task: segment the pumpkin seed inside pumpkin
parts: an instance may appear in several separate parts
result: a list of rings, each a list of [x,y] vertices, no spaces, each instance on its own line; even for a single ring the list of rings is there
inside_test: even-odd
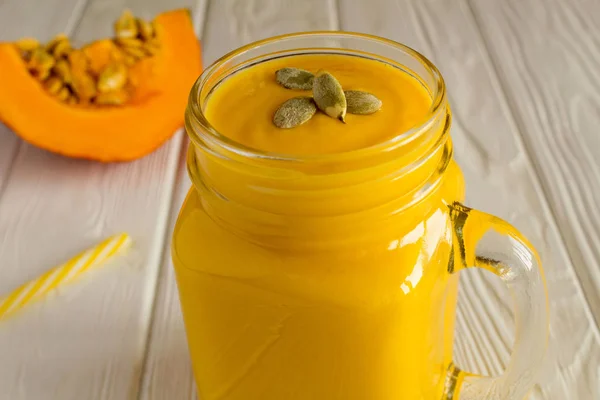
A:
[[[56,96],[58,100],[63,101],[63,102],[67,100],[71,95],[71,94],[68,88],[66,87],[62,87],[62,89],[58,92]]]
[[[96,83],[92,75],[88,72],[89,66],[89,61],[82,50],[75,50],[69,54],[69,59],[71,70],[72,81],[71,86],[81,103],[87,103],[97,94]]]
[[[125,10],[114,24],[115,32],[114,42],[119,46],[109,65],[98,64],[98,68],[92,70],[90,60],[82,49],[74,50],[66,34],[57,35],[43,46],[35,38],[25,38],[18,40],[15,44],[30,73],[44,84],[45,89],[60,100],[70,104],[122,105],[129,99],[129,93],[123,88],[134,81],[129,82],[128,67],[133,66],[138,60],[155,54],[160,50],[159,27],[155,23],[134,17],[130,10]]]
[[[63,83],[60,78],[56,77],[50,77],[44,84],[45,89],[52,95],[57,95],[63,87]]]
[[[127,79],[127,69],[125,65],[121,63],[114,62],[105,67],[105,68],[100,74],[98,78],[97,88],[100,93],[104,93],[114,91],[122,88],[125,86]]]
[[[146,53],[142,47],[133,47],[125,46],[127,47],[122,47],[123,52],[128,55],[131,56],[137,60],[139,60],[145,57],[146,57]]]
[[[68,39],[67,39],[60,41],[56,44],[52,50],[52,53],[54,57],[58,59],[59,58],[66,57],[68,54],[72,49],[71,45]]]
[[[47,53],[45,49],[39,47],[32,51],[31,55],[27,64],[28,68],[32,75],[43,81],[50,75],[50,72],[53,67],[55,63],[55,59],[51,55]]]
[[[138,26],[134,17],[130,10],[124,10],[120,17],[115,23],[114,27],[115,33],[118,38],[135,38],[138,34]]]
[[[66,34],[62,33],[57,35],[53,38],[46,44],[45,49],[48,53],[53,54],[54,49],[58,43],[59,43],[63,41],[68,41],[68,38]]]
[[[151,23],[139,18],[136,20],[138,29],[139,35],[143,40],[150,40],[154,35],[154,29],[152,24]]]
[[[143,48],[148,55],[151,56],[155,55],[160,49],[160,46],[157,40],[151,40],[151,41],[145,42]]]
[[[16,47],[23,53],[27,53],[31,52],[37,48],[41,46],[38,40],[34,38],[22,38],[15,43]]]
[[[57,61],[53,69],[54,74],[62,80],[65,84],[69,84],[72,82],[72,78],[71,71],[68,61],[62,59]]]

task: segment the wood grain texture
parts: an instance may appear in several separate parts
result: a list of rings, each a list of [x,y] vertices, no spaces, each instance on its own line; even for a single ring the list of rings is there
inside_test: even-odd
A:
[[[185,161],[188,142],[187,136],[182,132],[182,143],[175,172],[175,179],[174,192],[168,222],[168,228],[162,245],[163,249],[161,264],[155,297],[154,307],[148,333],[148,340],[140,389],[139,399],[197,399],[183,322],[173,268],[171,263],[170,252],[171,235],[180,207],[191,184],[188,178]],[[205,27],[207,10],[209,5],[208,0],[198,0],[194,8],[194,23],[196,32],[200,40]],[[203,51],[203,64],[206,65],[204,53],[205,43],[202,43]]]
[[[290,0],[213,0],[208,3],[203,30],[203,62],[206,67],[226,53],[247,43],[271,36],[295,31],[325,29],[335,29],[337,25],[333,1],[309,0],[301,2]],[[186,340],[176,284],[170,254],[170,236],[165,248],[151,332],[149,350],[145,371],[143,390],[141,398],[145,400],[182,399],[197,399],[196,391],[186,344]],[[169,232],[172,232],[179,210],[191,184],[186,172],[184,154],[182,154],[177,182],[177,189],[172,208]]]
[[[469,11],[443,0],[424,0],[417,2],[411,0],[357,2],[342,0],[340,4],[341,29],[357,30],[384,36],[406,44],[423,53],[439,67],[446,80],[453,110],[453,136],[456,158],[463,169],[467,183],[467,204],[502,217],[523,231],[540,252],[546,273],[551,305],[551,343],[545,369],[532,399],[600,399],[599,375],[600,351],[597,333],[559,231],[551,213],[521,137],[499,85],[495,69],[488,58],[476,24]],[[511,302],[506,290],[492,274],[476,271],[468,271],[462,274],[457,326],[456,355],[458,363],[467,370],[488,374],[499,374],[507,362],[514,337]],[[475,2],[493,19],[496,13],[486,9],[482,2]]]
[[[18,1],[13,0],[0,2],[0,41],[11,41],[28,36],[37,37],[41,40],[47,40],[59,32],[71,33],[80,17],[88,0],[47,0],[40,4],[35,0],[24,0]],[[5,125],[0,124],[0,200],[8,179],[21,142],[17,136]],[[32,17],[30,9],[36,9],[36,13]],[[5,78],[0,75],[0,81]]]
[[[454,114],[453,133],[456,155],[467,179],[468,204],[503,217],[523,231],[540,251],[547,274],[552,314],[551,343],[546,368],[532,400],[600,399],[600,340],[574,270],[578,274],[595,315],[600,316],[600,136],[596,134],[600,120],[600,86],[597,74],[600,57],[600,5],[597,0],[535,0],[517,1],[371,0],[367,2],[347,0],[0,0],[0,40],[13,40],[26,34],[46,40],[57,32],[75,32],[78,43],[110,34],[112,22],[125,6],[147,18],[168,8],[193,7],[197,31],[202,31],[204,65],[248,42],[286,32],[321,29],[344,29],[378,34],[410,45],[428,56],[441,70],[448,85]],[[40,150],[18,140],[8,128],[0,126],[0,293],[4,293],[110,234],[126,230],[134,237],[133,251],[61,290],[0,325],[0,400],[196,399],[194,385],[169,250],[172,228],[190,183],[185,170],[185,136],[181,132],[154,154],[132,163],[107,165],[67,159]],[[495,277],[479,270],[462,273],[455,354],[460,365],[476,372],[496,375],[504,368],[512,345],[514,327],[506,290]]]
[[[79,284],[60,290],[45,302],[31,307],[0,327],[0,397],[10,399],[78,399],[134,399],[138,397],[156,283],[183,136],[181,132],[153,154],[132,163],[103,164],[63,158],[23,143],[14,162],[10,179],[6,184],[0,203],[0,292],[5,292],[107,236],[122,231],[130,233],[134,242],[133,251],[107,267],[93,273]],[[92,0],[76,24],[75,40],[80,43],[106,34],[124,7],[131,8],[134,13],[150,16],[160,11],[181,6],[194,6],[194,1],[147,1],[143,0],[111,1]]]
[[[600,2],[587,0],[563,1],[559,0],[493,1],[470,1],[470,9],[479,25],[515,119],[516,125],[551,202],[553,211],[597,322],[600,322],[600,78]]]
[[[170,248],[171,234],[177,218],[180,207],[184,200],[191,183],[188,177],[185,162],[185,152],[182,152],[176,179],[176,186],[169,224],[168,234],[165,239],[162,263],[159,277],[154,310],[149,336],[148,353],[145,362],[140,399],[144,400],[181,399],[197,399],[195,384],[187,345],[187,341],[171,257]]]

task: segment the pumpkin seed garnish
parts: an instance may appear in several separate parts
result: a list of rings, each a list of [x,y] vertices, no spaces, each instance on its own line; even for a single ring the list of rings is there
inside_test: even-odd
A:
[[[313,94],[314,100],[318,108],[330,117],[335,118],[345,123],[345,118],[347,110],[347,104],[344,92],[340,84],[335,77],[326,71],[320,70],[317,73],[314,79],[313,86]]]
[[[313,86],[314,74],[308,71],[302,69],[296,68],[285,67],[276,71],[276,80],[279,84],[288,89],[307,90],[311,90]]]
[[[344,92],[346,98],[347,106],[347,112],[351,114],[365,115],[374,113],[380,109],[382,105],[382,101],[372,94],[363,91],[353,90],[348,90]]]
[[[298,126],[310,120],[317,110],[315,103],[311,97],[295,97],[284,102],[275,113],[273,118],[273,122],[277,127],[286,129]]]

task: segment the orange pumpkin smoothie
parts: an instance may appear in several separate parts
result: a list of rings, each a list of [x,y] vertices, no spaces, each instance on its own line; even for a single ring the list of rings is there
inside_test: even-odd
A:
[[[189,345],[200,397],[204,400],[437,400],[443,397],[445,376],[451,363],[454,317],[458,277],[452,274],[451,237],[452,229],[447,204],[464,199],[463,177],[457,165],[451,159],[451,142],[445,138],[447,109],[432,117],[433,93],[414,72],[399,65],[349,54],[311,54],[278,57],[248,65],[220,80],[200,102],[207,120],[230,148],[222,155],[208,141],[191,146],[188,165],[195,187],[190,190],[175,227],[172,251]],[[298,67],[315,73],[321,68],[335,75],[345,90],[364,90],[378,96],[383,108],[371,115],[347,115],[345,124],[320,112],[303,125],[289,129],[278,129],[272,122],[275,111],[287,99],[312,92],[285,89],[275,81],[275,71],[283,67]],[[421,134],[401,136],[412,129],[419,129]]]
[[[406,73],[391,65],[369,59],[336,55],[307,55],[281,58],[259,64],[235,74],[220,85],[211,96],[207,108],[207,118],[219,132],[244,145],[265,151],[287,154],[316,154],[344,152],[369,147],[386,141],[420,123],[427,117],[432,101],[430,94],[420,82]],[[279,129],[272,123],[273,114],[284,101],[295,96],[311,96],[311,91],[294,90],[286,89],[275,81],[275,70],[290,66],[307,70],[314,73],[323,69],[335,76],[345,90],[363,90],[376,95],[383,103],[382,109],[371,115],[357,115],[347,114],[345,124],[320,112],[306,123],[291,129]]]

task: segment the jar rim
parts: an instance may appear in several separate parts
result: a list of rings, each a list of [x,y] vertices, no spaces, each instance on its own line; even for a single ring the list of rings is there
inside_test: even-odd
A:
[[[417,138],[437,119],[440,113],[445,113],[446,93],[445,83],[440,72],[434,64],[419,52],[404,44],[379,36],[356,32],[346,31],[305,31],[275,36],[247,44],[224,55],[207,67],[194,83],[190,92],[188,102],[188,110],[186,114],[186,127],[194,126],[200,129],[186,129],[191,141],[202,148],[208,145],[213,149],[221,149],[246,158],[287,162],[326,162],[356,159],[375,153],[392,150]],[[403,52],[419,62],[433,78],[434,86],[427,88],[431,91],[432,102],[427,114],[410,128],[399,133],[390,139],[370,146],[342,152],[323,154],[310,154],[304,155],[279,153],[262,150],[245,145],[222,134],[208,120],[200,103],[201,91],[212,76],[231,60],[259,47],[283,40],[290,39],[318,37],[324,37],[353,38],[366,40],[390,46]],[[346,50],[342,47],[337,48],[331,47],[330,50]]]

